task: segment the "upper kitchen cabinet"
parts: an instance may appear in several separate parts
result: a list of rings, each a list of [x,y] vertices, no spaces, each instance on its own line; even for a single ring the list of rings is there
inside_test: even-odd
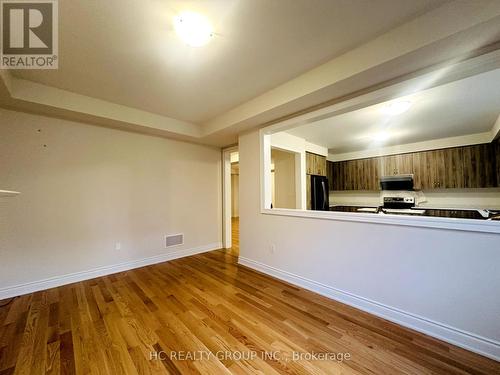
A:
[[[464,158],[463,160],[464,153],[463,148],[459,147],[455,148],[451,148],[443,150],[439,150],[443,152],[444,176],[443,178],[444,188],[465,188],[464,169]],[[441,185],[441,180],[438,179],[439,184]]]
[[[369,159],[359,159],[356,164],[357,170],[356,176],[357,186],[358,190],[378,190],[379,186],[379,174],[380,176],[379,168],[379,164],[377,160],[368,158]]]
[[[403,174],[408,174],[413,173],[413,158],[411,154],[401,154],[397,155],[384,156],[379,158],[377,158],[379,166],[380,176],[385,176]]]
[[[351,161],[331,162],[327,162],[328,168],[327,166],[328,172],[327,177],[329,181],[330,190],[354,190],[356,185],[355,180],[354,182],[356,171],[356,160]]]
[[[369,158],[363,159],[335,162],[328,162],[328,178],[330,182],[330,186],[331,190],[377,190],[379,183],[379,163],[378,159]]]
[[[464,188],[464,175],[463,152],[462,148],[450,148],[446,149],[436,150],[413,153],[413,169],[415,189],[425,189]]]
[[[336,163],[328,161],[327,162],[327,177],[329,182],[329,186],[330,190],[343,190],[341,184],[342,180],[340,176],[341,172],[341,168],[340,163]]]
[[[308,152],[306,152],[306,174],[311,175],[317,175],[326,176],[327,174],[326,157]]]
[[[500,142],[495,142],[490,144],[484,144],[394,155],[379,157],[337,162],[328,162],[330,186],[332,190],[379,190],[379,177],[402,174],[414,174],[414,189],[428,190],[433,189],[479,188],[500,187]]]
[[[360,178],[361,174],[360,172],[362,164],[362,160],[353,160],[347,162],[345,172],[348,178],[347,180],[347,184],[346,188],[349,190],[364,190],[362,177]]]
[[[485,144],[463,147],[463,162],[464,168],[463,172],[465,180],[465,188],[485,188],[498,186],[497,179],[496,162],[497,156],[495,154],[498,149],[494,143],[490,144]]]
[[[433,157],[437,154],[432,155],[431,152],[420,152],[412,154],[413,160],[414,172],[413,170],[414,178],[414,189],[424,189],[435,188],[437,187],[437,183],[435,179],[438,175],[438,165],[439,161]]]

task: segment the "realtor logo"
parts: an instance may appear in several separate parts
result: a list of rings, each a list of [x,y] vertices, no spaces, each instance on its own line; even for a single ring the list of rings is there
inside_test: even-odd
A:
[[[0,57],[2,69],[58,69],[58,29],[57,25],[58,15],[57,0],[29,1],[0,0],[1,38],[2,43]]]

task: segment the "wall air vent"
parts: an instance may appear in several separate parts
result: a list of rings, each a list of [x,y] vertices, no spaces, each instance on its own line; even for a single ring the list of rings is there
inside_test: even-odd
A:
[[[173,235],[167,235],[165,239],[165,247],[171,247],[181,245],[183,244],[183,234],[177,234]]]

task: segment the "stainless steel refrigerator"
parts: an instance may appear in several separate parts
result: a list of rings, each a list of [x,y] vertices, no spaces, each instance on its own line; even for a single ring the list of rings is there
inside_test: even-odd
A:
[[[329,190],[328,179],[324,176],[315,175],[311,175],[311,210],[318,210],[329,211]]]

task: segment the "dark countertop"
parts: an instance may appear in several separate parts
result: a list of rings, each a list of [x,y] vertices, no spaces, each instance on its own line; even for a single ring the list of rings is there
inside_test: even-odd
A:
[[[484,217],[476,210],[446,209],[416,208],[415,209],[420,210],[425,210],[424,214],[413,214],[409,212],[390,212],[390,214],[412,216],[438,217],[457,218],[475,219],[482,220],[488,219]],[[369,213],[373,214],[377,214],[384,210],[379,206],[377,212],[361,212],[357,210],[362,206],[339,206],[331,206],[329,211],[342,212]],[[363,206],[366,207],[374,207],[372,206]],[[489,217],[493,216],[491,213]]]
[[[360,212],[358,211],[357,210],[362,207],[360,206],[331,206],[330,209],[330,211],[343,212]],[[370,206],[365,206],[368,207]]]

